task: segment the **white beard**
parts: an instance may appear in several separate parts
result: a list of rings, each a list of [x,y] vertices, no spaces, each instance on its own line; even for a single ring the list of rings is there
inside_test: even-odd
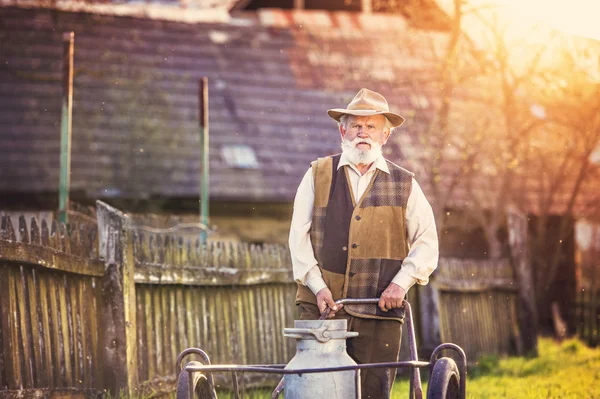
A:
[[[363,164],[368,165],[375,161],[378,157],[382,155],[382,145],[368,138],[361,139],[363,138],[356,137],[354,140],[350,141],[344,139],[341,144],[343,152],[352,163],[356,165]],[[365,142],[370,144],[370,148],[367,150],[361,150],[357,148],[357,144],[361,142]]]

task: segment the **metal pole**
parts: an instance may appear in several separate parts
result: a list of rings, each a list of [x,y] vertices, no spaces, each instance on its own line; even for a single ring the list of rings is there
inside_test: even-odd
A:
[[[59,208],[58,217],[60,222],[67,223],[68,219],[68,210],[70,179],[71,141],[72,135],[72,112],[73,90],[73,68],[74,46],[74,32],[65,32],[63,35],[63,80],[61,131],[60,168],[59,195]]]
[[[200,134],[200,147],[201,151],[200,174],[200,221],[205,227],[201,232],[201,241],[206,243],[207,235],[207,231],[209,219],[208,217],[209,213],[209,138],[208,109],[208,78],[205,77],[199,80],[199,112]]]

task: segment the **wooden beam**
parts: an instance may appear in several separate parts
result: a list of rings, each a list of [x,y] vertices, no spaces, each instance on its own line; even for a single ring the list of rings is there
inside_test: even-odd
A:
[[[98,218],[100,257],[105,262],[105,273],[102,284],[102,325],[108,327],[101,330],[101,340],[103,347],[103,368],[106,385],[114,396],[119,396],[123,394],[128,397],[133,396],[138,385],[136,303],[134,275],[133,242],[129,218],[119,211],[98,200],[96,206]]]

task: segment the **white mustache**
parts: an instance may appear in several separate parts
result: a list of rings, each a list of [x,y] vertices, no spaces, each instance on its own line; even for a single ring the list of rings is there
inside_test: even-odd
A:
[[[354,140],[350,141],[345,141],[355,147],[360,143],[367,143],[372,146],[373,144],[373,140],[370,138],[369,137],[365,138],[356,137]]]

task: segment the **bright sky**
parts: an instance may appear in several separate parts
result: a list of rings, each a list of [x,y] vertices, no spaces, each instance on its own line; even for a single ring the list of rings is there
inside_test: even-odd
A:
[[[540,22],[545,23],[555,28],[565,32],[592,38],[600,40],[600,0],[463,0],[468,4],[466,8],[478,7],[492,4],[499,7],[493,9],[514,24],[517,29]],[[452,16],[454,0],[437,0],[438,4]]]
[[[497,3],[507,6],[507,12],[519,19],[523,17],[534,19],[548,24],[557,29],[570,33],[588,37],[600,40],[600,0],[496,0]]]

